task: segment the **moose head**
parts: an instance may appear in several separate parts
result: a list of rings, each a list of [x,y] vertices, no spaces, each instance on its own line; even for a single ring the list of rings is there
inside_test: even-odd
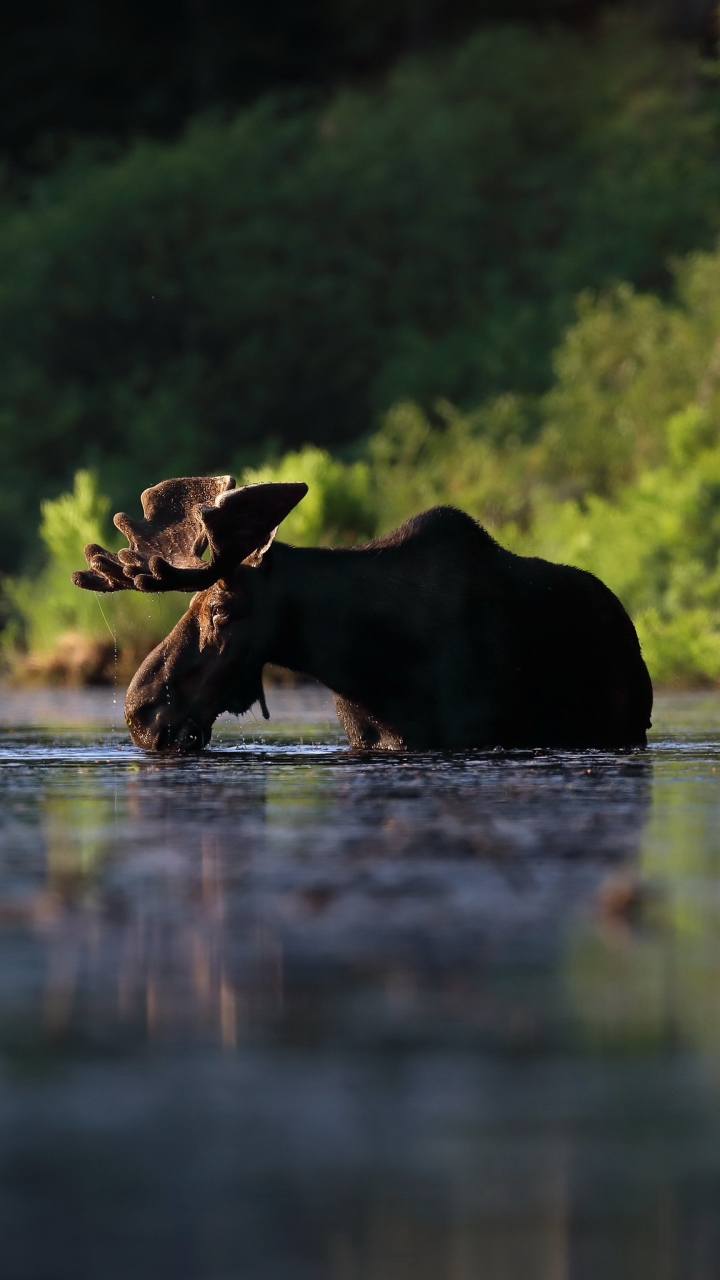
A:
[[[268,591],[259,589],[264,559],[280,523],[308,492],[305,483],[262,483],[236,488],[232,476],[167,479],[141,494],[144,519],[136,521],[119,512],[113,522],[128,539],[129,547],[114,554],[93,543],[84,548],[88,570],[73,574],[74,585],[101,593],[135,589],[142,592],[185,591],[195,593],[187,611],[170,634],[144,661],[128,688],[125,707],[126,720],[135,744],[146,749],[189,753],[202,750],[210,739],[213,721],[221,711],[244,712],[258,701],[267,717],[262,681],[272,609]]]

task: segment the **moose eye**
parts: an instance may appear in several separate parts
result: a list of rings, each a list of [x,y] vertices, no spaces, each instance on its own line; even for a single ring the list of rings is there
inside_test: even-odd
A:
[[[222,626],[230,622],[230,616],[228,612],[221,607],[214,607],[211,611],[211,619],[213,626]]]

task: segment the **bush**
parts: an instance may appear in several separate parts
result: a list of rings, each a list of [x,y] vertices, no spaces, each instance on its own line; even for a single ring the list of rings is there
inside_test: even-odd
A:
[[[494,528],[510,522],[524,524],[529,499],[537,480],[537,451],[524,444],[533,412],[516,396],[505,396],[489,402],[476,412],[463,413],[445,401],[435,405],[434,423],[421,407],[412,402],[401,402],[387,414],[379,432],[368,442],[380,531],[386,532],[410,516],[433,505],[447,503],[461,507]]]
[[[309,493],[280,527],[280,538],[298,545],[359,542],[438,502],[459,505],[491,528],[503,544],[521,553],[577,565],[596,574],[619,595],[635,620],[654,680],[702,685],[720,680],[720,441],[709,410],[693,403],[667,420],[664,430],[666,462],[644,471],[609,497],[586,492],[582,500],[558,496],[543,476],[543,445],[523,442],[527,414],[521,402],[506,398],[470,415],[440,404],[434,425],[416,404],[398,404],[370,443],[370,461],[342,464],[314,446],[286,455],[260,469],[245,471],[242,482],[306,480]],[[72,586],[69,574],[82,564],[82,546],[89,540],[113,546],[107,530],[108,500],[100,495],[93,475],[78,473],[73,493],[43,504],[41,531],[49,561],[39,578],[9,581],[4,585],[15,616],[4,637],[4,656],[29,676],[86,682],[114,676],[113,641],[118,636],[121,676],[126,677],[187,606],[187,597],[151,597],[126,593],[97,598]],[[493,444],[490,416],[502,440]]]
[[[89,472],[78,472],[72,492],[43,503],[40,535],[47,551],[47,564],[39,576],[5,580],[4,587],[12,617],[2,636],[2,652],[5,663],[18,673],[36,678],[79,683],[111,681],[119,671],[120,678],[127,678],[144,655],[162,638],[187,606],[186,596],[142,596],[129,592],[102,596],[76,588],[71,581],[71,572],[84,566],[83,547],[89,542],[98,542],[113,550],[125,541],[108,530],[109,500],[98,491],[96,476]]]
[[[39,534],[46,550],[46,564],[40,574],[5,580],[3,586],[11,618],[2,636],[2,657],[17,677],[33,680],[85,684],[129,679],[146,653],[160,641],[188,605],[186,594],[142,595],[130,592],[102,595],[77,589],[71,582],[71,573],[84,565],[83,546],[92,541],[115,550],[125,540],[108,527],[110,500],[99,492],[96,476],[83,470],[75,475],[73,491],[43,503]],[[370,473],[367,463],[342,464],[317,448],[308,447],[255,471],[247,471],[242,482],[303,479],[310,485],[307,497],[283,523],[280,536],[299,545],[358,542],[374,535],[375,515],[370,487]]]
[[[511,392],[522,398],[546,389],[551,379],[550,357],[581,288],[603,289],[622,279],[643,290],[668,288],[667,256],[711,245],[720,206],[717,91],[681,46],[665,46],[635,22],[615,19],[594,35],[516,27],[486,29],[450,55],[406,61],[375,90],[342,93],[321,113],[267,100],[229,122],[200,120],[175,144],[140,142],[116,162],[76,161],[36,185],[26,207],[0,217],[0,546],[5,568],[16,565],[34,539],[37,501],[67,487],[77,466],[95,470],[120,507],[135,505],[140,489],[169,474],[225,471],[231,458],[256,466],[270,449],[335,448],[364,436],[395,402],[413,398],[427,413],[439,395],[464,408]],[[594,431],[602,458],[588,463],[591,484],[608,484],[601,411]],[[561,456],[573,404],[555,406]],[[651,323],[627,304],[630,329]]]
[[[397,406],[371,443],[380,527],[389,528],[430,505],[447,502],[462,507],[492,530],[502,544],[515,551],[581,567],[597,575],[620,597],[636,623],[653,679],[693,685],[716,682],[720,677],[720,431],[711,408],[692,402],[655,428],[655,455],[663,460],[642,470],[637,456],[632,457],[633,481],[615,484],[611,494],[594,493],[587,487],[578,497],[564,497],[562,485],[549,482],[557,442],[551,427],[531,446],[509,435],[501,446],[491,444],[476,415],[463,415],[445,408],[445,428],[433,426],[416,404]],[[598,438],[587,432],[588,459],[592,461]],[[582,466],[582,433],[577,433],[577,456]],[[578,364],[578,373],[585,377],[596,367],[591,361],[589,370]],[[589,413],[598,408],[590,396]]]
[[[499,32],[473,43],[439,72],[415,65],[383,97],[345,97],[322,121],[261,110],[227,127],[206,127],[175,147],[138,151],[100,180],[97,169],[51,188],[45,202],[14,223],[7,244],[25,244],[0,290],[0,316],[6,316],[6,381],[0,381],[0,498],[6,490],[5,521],[27,502],[31,446],[49,474],[61,475],[65,447],[99,458],[119,497],[137,471],[137,490],[163,475],[215,469],[229,416],[229,368],[246,398],[279,395],[264,339],[250,329],[251,314],[283,315],[283,341],[306,343],[307,363],[283,392],[298,407],[323,360],[336,361],[337,388],[347,384],[339,347],[324,350],[319,328],[293,335],[297,311],[284,312],[279,288],[302,279],[314,320],[339,327],[337,305],[350,307],[347,332],[331,334],[338,343],[355,343],[356,283],[373,275],[365,249],[410,243],[424,224],[413,222],[414,182],[392,187],[404,164],[426,180],[460,117],[453,115],[451,85],[475,130],[487,118],[470,92],[480,50],[524,49],[528,69],[583,45],[567,35],[539,46],[522,33]],[[715,681],[720,679],[720,249],[693,253],[677,265],[670,299],[623,284],[580,296],[576,315],[555,353],[555,384],[542,396],[528,390],[497,393],[470,410],[430,396],[434,376],[454,386],[440,330],[421,365],[427,402],[403,398],[385,413],[361,461],[343,462],[315,443],[251,468],[233,440],[233,453],[243,480],[305,480],[311,491],[282,526],[281,537],[302,545],[361,541],[436,503],[454,503],[482,521],[510,548],[590,569],[617,592],[638,625],[653,676],[662,680]],[[33,654],[56,655],[64,635],[97,645],[108,632],[95,600],[69,585],[86,540],[104,541],[108,506],[90,472],[81,472],[72,494],[44,502],[41,533],[49,558],[40,578],[5,584],[15,618],[5,638],[6,655],[23,642]],[[428,260],[394,257],[382,275],[384,306],[376,315],[401,317],[407,297],[419,317],[421,297],[442,297],[428,245]],[[128,593],[109,599],[126,653],[140,653],[157,639],[187,601],[160,606]],[[94,192],[98,247],[106,233],[127,247],[127,272],[91,253],[82,275],[74,200],[84,212]],[[180,325],[198,322],[184,360],[161,362],[172,307],[203,294],[205,309],[189,307]],[[310,176],[335,202],[283,238],[280,227]],[[223,366],[202,325],[221,312],[250,343]],[[435,120],[443,146],[406,150],[412,103],[416,119]],[[142,316],[140,283],[153,290],[165,318],[156,330]],[[619,106],[632,80],[633,61],[622,43],[625,77],[602,90]],[[215,252],[224,243],[232,269],[253,262],[237,299],[237,275],[222,276]],[[32,267],[40,301],[50,281],[52,308],[28,312],[27,277]],[[233,157],[261,186],[225,186]],[[392,234],[373,221],[403,191]],[[464,241],[447,238],[447,260],[460,272]],[[268,147],[282,138],[288,167],[275,172]],[[145,321],[160,364],[142,366]],[[157,195],[161,214],[154,230],[145,222],[151,191]],[[348,252],[352,219],[361,208],[356,261]],[[183,257],[183,248],[203,242],[210,257]],[[133,376],[120,376],[118,360],[138,360]],[[467,342],[475,331],[461,302],[459,312]],[[693,115],[695,130],[708,146],[708,122]],[[200,402],[208,407],[208,431],[197,430]],[[303,258],[319,226],[324,228],[310,261]],[[348,178],[358,206],[342,205]],[[481,137],[469,127],[451,146]],[[86,376],[65,374],[86,357]],[[444,211],[460,209],[456,190]],[[102,356],[102,380],[89,376]],[[116,343],[125,316],[127,344]],[[163,205],[174,182],[178,199]],[[382,169],[394,155],[400,170]],[[281,187],[287,204],[272,204]],[[263,221],[271,204],[276,221]]]
[[[283,540],[299,546],[354,544],[372,537],[376,526],[376,511],[370,484],[370,470],[367,463],[360,461],[350,464],[344,464],[334,459],[325,451],[309,446],[299,452],[292,452],[260,468],[246,470],[241,478],[244,484],[272,481],[289,482],[301,480],[308,484],[309,492],[280,526],[279,535]]]

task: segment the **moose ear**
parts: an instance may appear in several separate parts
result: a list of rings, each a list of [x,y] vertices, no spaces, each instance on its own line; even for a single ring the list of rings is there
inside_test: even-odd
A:
[[[213,560],[221,570],[227,572],[252,556],[252,562],[258,564],[273,541],[279,525],[309,491],[305,483],[268,482],[248,485],[218,495],[213,506],[202,506],[198,513],[206,532]]]

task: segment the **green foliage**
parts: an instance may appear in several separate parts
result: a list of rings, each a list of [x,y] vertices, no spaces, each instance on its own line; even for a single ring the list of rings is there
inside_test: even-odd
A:
[[[22,577],[5,581],[4,588],[12,613],[11,622],[2,635],[4,657],[12,663],[18,650],[28,649],[35,656],[51,654],[63,636],[70,634],[92,640],[117,639],[118,647],[142,654],[162,637],[184,609],[186,598],[173,596],[160,604],[160,597],[144,597],[131,592],[102,597],[75,587],[70,580],[72,572],[84,566],[83,548],[89,542],[97,542],[112,549],[124,541],[109,534],[107,519],[111,501],[99,492],[96,478],[92,473],[80,471],[75,477],[73,491],[43,503],[40,535],[47,551],[46,566],[38,577]]]
[[[637,295],[629,286],[623,285],[597,299],[585,293],[578,302],[578,321],[568,332],[555,358],[556,383],[545,399],[546,428],[544,439],[547,477],[579,494],[589,491],[609,494],[633,477],[643,465],[654,464],[663,456],[664,444],[662,425],[670,409],[680,407],[693,393],[692,375],[681,340],[685,317],[652,295]]]
[[[73,491],[43,502],[40,536],[46,551],[46,564],[40,574],[6,579],[3,586],[12,617],[2,636],[2,657],[21,676],[25,653],[31,654],[30,674],[54,678],[84,678],[79,666],[87,642],[118,643],[121,678],[127,678],[144,654],[165,635],[187,606],[188,596],[171,593],[155,596],[129,592],[101,596],[76,588],[71,581],[72,572],[84,566],[83,547],[90,541],[114,549],[125,541],[107,527],[110,500],[99,492],[96,475],[83,470],[75,475]],[[369,465],[361,461],[345,465],[318,448],[308,447],[259,469],[246,471],[241,483],[304,479],[309,485],[309,494],[281,526],[280,537],[298,545],[358,542],[373,536],[376,520]]]
[[[322,112],[265,100],[228,123],[204,118],[173,143],[139,142],[114,162],[76,156],[65,169],[36,183],[24,207],[0,212],[0,544],[6,569],[15,566],[35,536],[37,502],[66,488],[78,466],[95,470],[120,507],[136,505],[138,490],[170,474],[224,471],[230,458],[257,465],[267,454],[312,443],[323,449],[358,440],[396,402],[412,398],[427,412],[439,396],[465,408],[511,393],[522,398],[545,389],[551,380],[550,357],[581,289],[604,289],[623,279],[640,290],[668,288],[667,256],[710,246],[720,211],[717,90],[681,45],[664,45],[637,22],[616,18],[593,35],[518,27],[488,28],[449,55],[404,61],[384,83],[363,92],[344,92]],[[609,485],[602,441],[607,412],[597,410],[597,459],[587,461],[593,485]],[[560,440],[573,406],[568,398],[553,411]],[[629,329],[647,323],[627,301]]]
[[[346,465],[334,459],[325,451],[311,445],[300,451],[288,453],[274,463],[268,463],[260,468],[246,470],[241,480],[245,484],[273,481],[290,482],[301,480],[309,485],[309,493],[280,526],[279,535],[282,540],[300,546],[353,544],[371,538],[375,532],[376,515],[368,464],[361,461]]]
[[[675,455],[670,463],[642,472],[634,483],[623,487],[612,499],[590,494],[582,505],[575,500],[555,501],[546,496],[536,504],[531,525],[524,531],[507,528],[501,532],[502,541],[517,551],[577,565],[596,574],[621,597],[636,623],[652,677],[657,680],[708,683],[720,677],[720,453],[717,441],[710,449],[702,446],[693,451]],[[688,426],[701,418],[695,405],[667,423],[667,434],[673,442],[682,435],[687,449]]]
[[[311,491],[283,525],[280,536],[299,544],[361,541],[438,502],[453,502],[486,523],[507,546],[590,568],[616,590],[634,616],[657,679],[720,680],[720,250],[710,248],[720,220],[720,90],[684,50],[662,45],[634,21],[615,19],[593,35],[514,28],[487,29],[450,55],[406,61],[375,90],[343,92],[321,112],[266,100],[230,122],[200,121],[174,144],[139,143],[114,163],[82,157],[35,185],[25,207],[0,209],[0,544],[8,567],[32,544],[39,498],[47,563],[40,577],[5,585],[14,616],[5,651],[23,634],[33,653],[47,651],[67,632],[94,638],[108,633],[96,600],[69,585],[86,540],[105,541],[109,491],[117,507],[136,508],[139,490],[169,475],[225,471],[231,458],[245,481],[304,479]],[[168,626],[185,601],[163,606],[127,592],[107,602],[122,642],[140,652]],[[80,465],[73,494],[56,497]]]
[[[581,299],[577,323],[568,331],[556,357],[557,382],[540,406],[546,420],[535,440],[524,425],[530,408],[507,396],[470,415],[439,405],[435,425],[416,404],[397,405],[370,444],[381,527],[386,528],[433,503],[449,502],[464,508],[493,530],[503,544],[519,552],[585,568],[604,580],[622,599],[638,627],[651,673],[656,680],[704,683],[720,680],[720,303],[720,250],[695,256],[680,268],[678,302],[670,304],[622,287],[609,294]],[[485,419],[502,413],[505,426],[493,438]]]
[[[280,538],[298,545],[360,542],[437,503],[452,503],[470,512],[493,530],[503,544],[523,554],[574,564],[595,573],[620,596],[636,622],[653,679],[698,684],[720,680],[720,433],[709,409],[693,402],[664,421],[665,459],[607,495],[586,491],[581,498],[565,496],[548,482],[544,437],[527,444],[527,406],[515,398],[504,398],[468,415],[443,404],[437,406],[435,423],[411,401],[395,406],[370,444],[368,461],[343,464],[315,447],[284,455],[273,463],[244,473],[242,482],[305,480],[310,492],[280,528]],[[157,598],[125,594],[98,600],[72,586],[69,574],[82,563],[82,546],[89,540],[111,545],[106,526],[109,504],[90,473],[78,473],[73,493],[43,504],[42,534],[49,560],[39,579],[16,579],[5,584],[17,621],[5,634],[6,656],[18,642],[18,624],[33,656],[51,652],[65,635],[102,640],[115,625],[120,646],[140,656],[165,632],[188,601],[182,596],[163,606]],[[499,441],[492,442],[491,422],[498,424]]]
[[[494,400],[472,413],[463,413],[444,401],[435,406],[436,423],[414,402],[401,402],[388,413],[379,432],[369,442],[380,530],[385,532],[417,512],[437,504],[451,503],[473,514],[495,528],[511,521],[522,523],[532,487],[534,452],[522,444],[527,431],[529,411],[518,397],[508,396]],[[493,429],[501,438],[493,440]]]

